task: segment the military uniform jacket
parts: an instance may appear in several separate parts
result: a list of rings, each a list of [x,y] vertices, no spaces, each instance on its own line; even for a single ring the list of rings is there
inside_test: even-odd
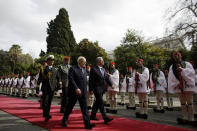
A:
[[[166,92],[165,89],[167,86],[167,85],[164,73],[162,71],[158,71],[160,72],[158,78],[157,76],[156,86],[156,90],[159,90],[164,92],[165,93]],[[154,91],[154,81],[152,77],[153,77],[153,73],[151,73],[150,78],[151,87],[151,91]]]
[[[62,81],[62,86],[64,87],[68,87],[68,81],[69,83],[68,77],[68,73],[71,66],[69,65],[64,64],[60,66],[58,70],[59,80],[61,83]]]
[[[181,77],[182,75],[183,83],[183,91],[186,92],[190,92],[197,93],[197,87],[195,87],[195,71],[193,67],[190,63],[185,61],[185,68],[182,68]],[[180,91],[179,86],[180,83],[178,79],[176,77],[173,72],[173,66],[172,64],[169,70],[168,79],[168,92],[173,94],[176,93],[181,93],[181,89]]]
[[[47,67],[43,69],[43,72],[42,69],[39,75],[38,82],[38,86],[41,82],[42,84],[42,89],[40,90],[45,91],[50,91],[48,90],[55,91],[57,89],[57,85],[59,81],[58,72],[58,70],[57,69],[53,67],[50,69],[49,66],[45,66]]]

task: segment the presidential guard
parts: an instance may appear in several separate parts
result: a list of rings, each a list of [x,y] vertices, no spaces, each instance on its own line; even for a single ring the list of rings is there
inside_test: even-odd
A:
[[[26,73],[25,73],[23,81],[22,89],[23,91],[23,96],[24,98],[28,98],[29,94],[30,84],[30,78],[31,80],[30,73],[28,72]]]
[[[19,78],[17,80],[17,91],[18,89],[17,96],[20,97],[21,97],[23,93],[23,91],[22,87],[24,83],[23,82],[24,78],[23,75],[24,77],[23,73],[20,73]]]
[[[61,90],[62,90],[61,101],[60,113],[64,113],[65,111],[66,106],[68,102],[68,81],[69,83],[68,77],[68,73],[71,66],[69,65],[70,61],[70,57],[65,57],[64,60],[64,64],[61,65],[58,70],[59,76],[59,80],[60,78],[59,82]]]
[[[130,109],[135,110],[136,109],[135,100],[135,70],[134,72],[132,66],[129,66],[128,69],[128,71],[126,75],[126,79],[128,91],[128,95],[129,103],[127,106],[127,109]]]
[[[105,93],[106,89],[105,90],[106,86],[104,85],[108,84],[106,85],[112,86],[112,84],[110,80],[109,81],[109,76],[110,74],[106,72],[104,68],[103,69],[104,63],[104,61],[102,57],[97,57],[96,59],[96,63],[97,65],[95,67],[91,68],[89,82],[89,91],[92,93],[94,93],[95,99],[92,109],[91,115],[90,118],[92,120],[99,120],[96,116],[96,114],[98,110],[99,109],[104,120],[104,123],[108,124],[107,123],[113,120],[113,118],[109,118],[106,114],[104,107],[103,94]]]
[[[47,66],[44,68],[43,72],[40,73],[39,76],[37,84],[40,85],[41,82],[42,84],[43,101],[43,107],[42,105],[43,113],[43,117],[45,117],[45,122],[49,122],[47,121],[53,117],[50,114],[51,103],[52,101],[55,90],[57,90],[59,81],[58,75],[58,71],[54,66],[53,68],[54,60],[54,56],[52,55],[50,55],[46,57]]]
[[[68,103],[66,106],[66,108],[63,119],[62,120],[62,126],[67,127],[67,122],[70,114],[78,99],[79,102],[81,111],[83,116],[84,124],[86,129],[91,129],[96,125],[91,123],[90,122],[90,118],[88,110],[87,99],[87,74],[85,69],[86,65],[86,61],[85,57],[81,56],[77,58],[77,61],[78,65],[75,65],[70,68],[68,78],[69,76],[69,83],[68,94],[69,100],[68,98]]]
[[[4,77],[0,76],[0,93],[2,93],[2,86],[3,78]]]
[[[36,96],[36,92],[37,82],[36,75],[34,74],[32,74],[30,80],[30,86],[31,96]]]
[[[178,125],[179,124],[192,124],[194,123],[194,119],[193,100],[193,94],[196,93],[197,93],[197,89],[195,85],[195,72],[193,67],[189,62],[185,61],[182,60],[182,56],[181,53],[177,52],[174,52],[173,55],[173,64],[170,66],[168,78],[168,91],[169,93],[178,94],[179,99],[181,104],[182,113],[183,117],[181,118],[177,118]]]
[[[17,96],[17,83],[19,74],[15,74],[15,75],[13,79],[12,85],[13,89],[13,94],[11,95],[16,96]]]
[[[9,96],[10,92],[12,81],[12,75],[10,73],[8,76],[8,84],[6,92],[7,96],[8,94]]]
[[[90,74],[91,66],[88,65],[86,68],[87,74],[87,83],[88,81],[87,87],[88,101],[88,110],[91,110],[93,105],[94,99],[94,95],[90,93],[89,88],[89,78]]]
[[[158,64],[154,64],[154,67],[152,72],[150,76],[151,88],[152,91],[156,94],[157,106],[156,108],[153,108],[153,111],[156,112],[164,113],[164,99],[163,99],[164,97],[165,89],[167,85],[166,82],[164,73],[159,69],[159,65]]]
[[[109,97],[110,107],[107,112],[109,111],[110,112],[116,114],[117,112],[117,92],[119,92],[119,72],[115,67],[115,62],[111,62],[110,67],[109,78],[112,83],[112,86],[108,86],[108,93]]]
[[[171,111],[173,111],[173,94],[169,93],[168,90],[168,70],[165,70],[164,73],[166,81],[167,86],[166,87],[166,98],[167,106],[166,110]]]
[[[1,84],[2,88],[2,94],[4,94],[4,89],[5,79],[5,75],[4,77],[3,75]]]
[[[127,88],[126,81],[126,77],[125,79],[123,74],[120,74],[120,79],[119,86],[120,90],[119,88],[120,94],[120,96],[121,100],[119,104],[120,105],[124,106],[125,104],[125,97]]]
[[[193,96],[193,100],[194,114],[194,118],[197,118],[197,93],[194,93]],[[197,70],[195,70],[195,86],[197,89]],[[193,61],[189,61],[192,65],[194,68],[194,62]]]
[[[13,84],[14,76],[16,75],[12,74],[10,78],[9,85],[9,93],[8,91],[9,95],[12,95],[13,91]]]
[[[139,118],[147,119],[148,117],[148,96],[149,90],[147,84],[147,83],[149,79],[149,69],[145,67],[144,67],[143,63],[143,59],[138,59],[137,62],[137,69],[135,75],[135,92],[137,93],[139,101],[140,112],[136,112],[136,117]]]
[[[6,94],[9,82],[9,81],[8,77],[9,79],[8,75],[5,75],[4,84],[3,88],[4,86],[4,94]]]

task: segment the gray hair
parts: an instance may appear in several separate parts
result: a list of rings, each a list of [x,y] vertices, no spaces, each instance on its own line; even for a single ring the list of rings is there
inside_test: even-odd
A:
[[[99,61],[103,61],[103,58],[101,57],[97,57],[96,59],[96,63],[101,62]]]
[[[86,61],[86,58],[82,56],[79,56],[77,60],[77,64],[78,63],[82,60]]]

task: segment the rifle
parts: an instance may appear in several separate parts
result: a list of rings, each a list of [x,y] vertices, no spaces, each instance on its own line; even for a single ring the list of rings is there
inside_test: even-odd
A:
[[[181,70],[179,69],[180,65],[179,64],[177,65],[179,78],[180,83],[179,88],[183,94],[183,82],[181,74]]]
[[[136,71],[135,78],[135,93],[137,94],[138,83],[139,79],[139,74],[138,76]]]

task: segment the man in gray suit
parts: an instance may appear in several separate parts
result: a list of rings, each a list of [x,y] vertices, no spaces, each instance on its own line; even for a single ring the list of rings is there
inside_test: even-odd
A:
[[[68,102],[68,72],[71,66],[69,65],[70,57],[65,57],[64,62],[65,63],[61,65],[58,70],[60,81],[59,79],[60,83],[59,81],[60,86],[62,89],[61,104],[60,113],[64,113],[65,112],[65,108]]]
[[[54,61],[54,56],[52,55],[48,55],[50,56],[46,57],[47,66],[44,68],[43,72],[40,72],[38,80],[38,86],[41,82],[42,84],[42,89],[41,89],[43,93],[43,115],[45,118],[45,122],[47,122],[50,118],[51,120],[50,109],[52,100],[54,93],[58,86],[57,87],[59,80],[58,75],[58,71],[57,69],[53,67]]]

